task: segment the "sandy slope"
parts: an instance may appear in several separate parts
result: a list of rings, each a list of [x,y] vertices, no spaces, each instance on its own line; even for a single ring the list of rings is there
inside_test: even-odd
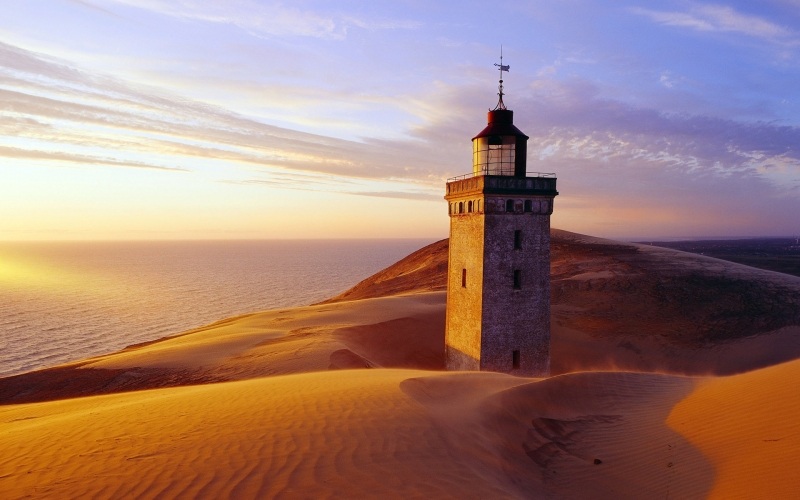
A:
[[[800,356],[800,279],[694,255],[555,231],[553,242],[553,365],[558,373],[587,368],[618,371],[567,373],[541,381],[487,373],[441,372],[445,297],[440,285],[447,253],[446,241],[429,246],[326,303],[300,308],[269,311],[229,319],[170,338],[53,369],[0,379],[0,498],[35,497],[372,497],[671,498],[790,497],[800,486],[793,468],[800,457],[800,394],[792,383],[800,374],[800,361],[776,364]],[[727,377],[685,377],[674,373],[741,373]],[[618,369],[671,373],[625,373]]]
[[[800,379],[800,360],[787,363],[732,377],[712,378],[699,381],[694,391],[675,406],[667,419],[668,425],[688,440],[689,444],[703,454],[714,466],[715,474],[711,496],[715,498],[796,498],[800,488],[800,476],[795,469],[800,460],[800,394],[796,381]]]
[[[349,497],[375,496],[385,492],[408,495],[470,494],[477,491],[493,496],[508,494],[507,485],[476,482],[473,463],[481,459],[475,452],[462,455],[460,449],[451,449],[443,433],[423,408],[400,389],[401,381],[427,373],[390,370],[371,371],[361,370],[331,374],[315,373],[94,397],[0,409],[0,443],[4,452],[0,464],[0,493],[4,499],[33,495],[60,498],[181,496],[215,498],[270,498],[276,496],[322,498],[334,492]],[[516,380],[511,379],[493,387],[503,387]]]
[[[333,369],[375,367],[401,367],[431,369],[443,369],[444,294],[439,292],[267,311],[225,320],[173,337],[132,347],[122,351],[46,370],[0,379],[0,403],[41,401],[70,397],[171,386],[238,380],[256,377]]]
[[[698,379],[638,373],[578,373],[537,381],[496,374],[395,370],[352,370],[269,377],[234,382],[143,391],[0,408],[0,494],[4,498],[32,496],[57,498],[185,496],[222,497],[373,497],[402,496],[470,498],[508,497],[605,498],[655,498],[752,497],[789,498],[800,486],[794,467],[800,457],[800,435],[796,416],[800,410],[800,397],[790,381],[800,374],[800,361],[724,379]]]
[[[616,242],[562,231],[554,231],[552,265],[553,337],[559,339],[553,358],[555,371],[562,372],[584,369],[618,369],[677,372],[691,374],[729,374],[766,366],[800,357],[800,278],[670,249]]]

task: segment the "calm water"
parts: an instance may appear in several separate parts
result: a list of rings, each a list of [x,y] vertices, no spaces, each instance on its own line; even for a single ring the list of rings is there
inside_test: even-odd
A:
[[[128,345],[159,338],[238,314],[273,308],[311,304],[333,296],[430,242],[426,240],[374,240],[294,241],[178,242],[0,243],[0,377],[117,350]]]

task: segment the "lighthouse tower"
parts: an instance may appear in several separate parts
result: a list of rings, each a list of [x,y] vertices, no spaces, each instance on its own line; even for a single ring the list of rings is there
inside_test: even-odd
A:
[[[506,108],[503,99],[503,72],[510,68],[503,65],[501,56],[500,69],[499,99],[496,107],[488,112],[488,125],[473,138],[473,173],[448,179],[445,198],[449,206],[450,228],[445,347],[447,369],[452,370],[487,370],[530,376],[548,376],[550,364],[550,217],[557,192],[555,173],[527,173],[526,158],[527,136],[513,124],[513,111]]]

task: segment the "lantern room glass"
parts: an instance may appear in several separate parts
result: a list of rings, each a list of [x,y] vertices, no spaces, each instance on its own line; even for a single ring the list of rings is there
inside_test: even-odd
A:
[[[504,175],[513,176],[515,172],[515,152],[516,136],[486,136],[473,139],[473,175]]]

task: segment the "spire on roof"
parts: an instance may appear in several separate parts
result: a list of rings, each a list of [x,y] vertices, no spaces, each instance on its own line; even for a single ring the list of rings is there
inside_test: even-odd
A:
[[[500,76],[498,88],[499,92],[498,93],[499,99],[497,104],[494,110],[505,110],[507,109],[503,101],[504,92],[503,85],[503,71],[509,72],[510,68],[510,65],[503,65],[503,61],[502,44],[501,46],[500,64],[494,62],[494,66],[498,67],[499,73],[500,71]]]

